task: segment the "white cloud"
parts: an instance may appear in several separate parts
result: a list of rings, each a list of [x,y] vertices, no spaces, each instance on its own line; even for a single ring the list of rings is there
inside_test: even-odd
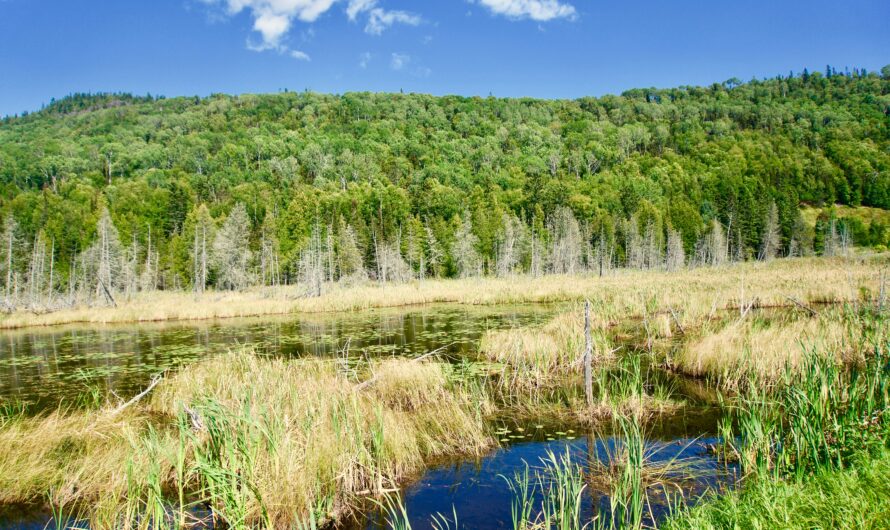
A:
[[[367,24],[365,28],[365,32],[372,35],[380,35],[393,24],[398,23],[414,26],[421,24],[421,17],[404,11],[388,11],[378,8],[370,10]]]
[[[365,69],[369,64],[372,58],[372,54],[369,52],[365,52],[360,55],[359,60],[359,64],[360,68]]]
[[[495,14],[515,19],[530,19],[541,22],[562,18],[574,19],[577,15],[576,9],[571,4],[563,3],[558,0],[478,0],[478,3],[486,7]]]
[[[349,19],[355,21],[359,14],[370,10],[376,6],[378,0],[350,0],[346,12]]]
[[[410,55],[402,53],[392,53],[391,58],[390,65],[391,69],[398,71],[403,69],[410,64],[411,60]]]
[[[399,10],[393,10],[389,11],[382,8],[378,7],[378,0],[350,0],[346,10],[348,18],[352,21],[356,21],[359,15],[367,13],[368,17],[367,23],[364,29],[366,33],[373,35],[380,35],[388,28],[397,23],[416,26],[422,22],[422,18],[418,15]]]
[[[354,22],[361,15],[367,15],[365,32],[372,35],[379,35],[395,24],[419,25],[422,20],[420,16],[405,11],[384,9],[378,6],[378,0],[199,0],[205,4],[222,6],[228,15],[232,16],[247,11],[253,20],[253,29],[262,37],[259,43],[248,41],[248,48],[255,51],[274,50],[283,53],[289,52],[289,48],[283,41],[295,22],[313,23],[322,15],[327,12],[337,3],[346,3],[346,16]]]
[[[273,49],[285,53],[288,48],[281,43],[283,37],[287,34],[295,20],[308,23],[313,22],[330,9],[337,0],[201,0],[204,4],[213,5],[223,5],[229,15],[236,15],[245,10],[249,12],[254,21],[253,29],[260,34],[262,42],[258,44],[249,44],[248,48],[259,51]]]
[[[302,61],[311,61],[310,56],[304,52],[297,50],[290,50],[289,55],[294,59]]]

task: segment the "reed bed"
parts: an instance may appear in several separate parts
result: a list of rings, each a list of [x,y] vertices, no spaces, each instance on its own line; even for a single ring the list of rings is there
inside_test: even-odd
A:
[[[673,272],[620,270],[604,277],[592,275],[495,278],[413,281],[401,284],[326,285],[321,297],[307,298],[299,286],[259,288],[240,292],[207,292],[200,294],[177,291],[142,293],[118,302],[117,307],[85,306],[38,314],[28,311],[18,311],[0,317],[0,329],[73,323],[103,323],[209,319],[295,313],[314,313],[441,303],[480,305],[555,302],[590,299],[604,316],[644,315],[651,299],[658,299],[660,310],[673,309],[684,324],[692,325],[718,310],[748,304],[764,306],[790,306],[789,296],[805,303],[855,301],[863,289],[873,292],[880,290],[879,271],[888,261],[881,255],[863,258],[799,258],[737,264],[723,267],[693,269]]]
[[[810,352],[817,351],[830,356],[836,361],[847,365],[863,361],[866,347],[863,341],[863,321],[846,308],[826,308],[814,315],[795,312],[738,319],[731,316],[727,322],[716,322],[688,341],[672,359],[678,369],[688,374],[712,378],[724,388],[734,389],[752,379],[761,384],[774,384],[784,379],[788,371],[796,373],[802,368]],[[881,334],[885,326],[881,323]]]
[[[442,364],[394,360],[375,365],[361,381],[351,380],[334,362],[269,360],[239,353],[194,365],[159,384],[149,400],[121,411],[107,406],[95,411],[57,411],[39,418],[7,417],[0,429],[0,503],[48,502],[53,506],[77,506],[85,509],[93,528],[118,528],[125,526],[177,527],[198,506],[209,505],[216,520],[235,528],[288,526],[310,520],[322,522],[344,515],[358,499],[392,489],[398,480],[421,469],[429,459],[454,455],[478,455],[494,443],[482,418],[487,405],[448,382]]]

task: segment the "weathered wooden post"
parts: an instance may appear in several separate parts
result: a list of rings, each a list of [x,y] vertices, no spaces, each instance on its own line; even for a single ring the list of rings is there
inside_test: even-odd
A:
[[[588,406],[592,406],[593,402],[592,375],[592,341],[591,332],[590,309],[591,304],[589,300],[585,300],[585,320],[584,325],[585,341],[584,364],[585,393]]]

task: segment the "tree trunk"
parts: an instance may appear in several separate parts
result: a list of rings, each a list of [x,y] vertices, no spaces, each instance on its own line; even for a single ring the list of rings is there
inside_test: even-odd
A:
[[[588,406],[592,406],[593,402],[592,375],[592,342],[591,331],[590,310],[591,304],[589,300],[585,300],[585,318],[584,327],[585,339],[584,364],[584,373],[585,395]]]

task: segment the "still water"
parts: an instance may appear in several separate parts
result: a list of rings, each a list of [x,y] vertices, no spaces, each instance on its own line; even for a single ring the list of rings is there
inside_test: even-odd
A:
[[[438,305],[395,310],[364,311],[359,313],[287,316],[196,322],[137,325],[76,326],[3,332],[0,336],[0,400],[26,402],[33,410],[75,402],[84,396],[115,394],[124,398],[143,388],[155,373],[243,347],[250,348],[260,354],[289,357],[349,355],[354,356],[418,356],[441,347],[443,355],[455,359],[476,353],[479,338],[487,330],[545,324],[563,307],[548,305],[476,307]],[[432,529],[433,517],[451,519],[456,511],[459,528],[492,530],[512,527],[510,478],[527,465],[537,469],[549,453],[571,455],[572,461],[586,469],[590,480],[583,493],[582,520],[587,521],[608,507],[608,500],[596,488],[597,467],[589,463],[606,461],[618,440],[605,433],[584,432],[579,425],[522,425],[513,423],[497,425],[508,441],[482,458],[433,463],[425,472],[406,483],[401,492],[415,530]],[[676,478],[688,503],[707,490],[733,486],[736,472],[723,466],[707,448],[714,443],[716,417],[708,407],[692,405],[678,415],[651,427],[647,435],[647,456],[651,462],[683,462],[688,473]],[[40,507],[5,507],[0,507],[0,529],[38,530],[54,524],[52,514]],[[357,519],[345,522],[345,529],[378,529],[388,527],[378,510],[370,509]],[[649,521],[662,519],[669,512],[667,500],[652,491],[653,504],[646,510]],[[678,390],[693,402],[695,394],[678,385]]]
[[[347,350],[351,356],[416,356],[444,346],[442,354],[456,356],[474,351],[481,335],[486,330],[538,324],[548,321],[558,308],[548,305],[522,305],[497,307],[427,306],[410,309],[365,311],[357,313],[288,316],[136,325],[74,326],[7,331],[0,334],[0,399],[26,402],[33,408],[52,407],[88,394],[113,392],[123,397],[136,392],[158,372],[242,347],[248,347],[261,354],[290,357],[311,356],[331,356]]]

